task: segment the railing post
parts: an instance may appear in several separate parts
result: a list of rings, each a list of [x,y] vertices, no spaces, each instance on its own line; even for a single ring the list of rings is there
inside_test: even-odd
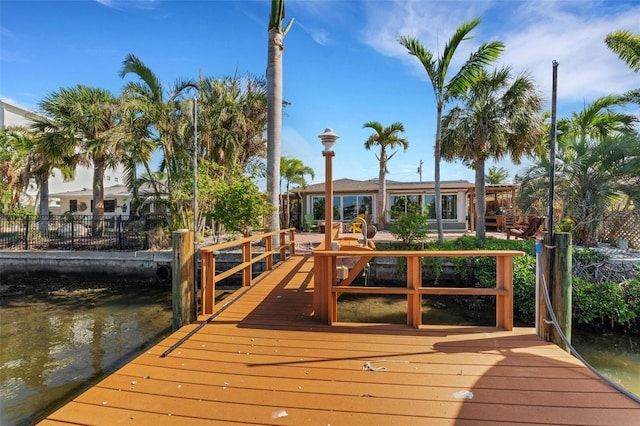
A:
[[[201,251],[202,261],[201,273],[202,293],[202,315],[212,314],[215,303],[215,283],[214,279],[215,269],[215,252],[209,251]]]
[[[407,324],[418,329],[422,321],[422,315],[421,296],[418,289],[422,286],[421,256],[407,256],[407,286],[410,291],[407,296]]]
[[[252,272],[253,266],[251,262],[252,256],[252,252],[251,247],[252,245],[250,241],[242,244],[242,261],[245,265],[242,271],[242,283],[243,287],[251,286],[252,282]]]
[[[509,256],[496,256],[496,288],[506,290],[507,294],[505,295],[500,294],[496,295],[496,327],[511,331],[513,327],[513,257]]]
[[[185,229],[181,229],[174,232],[172,236],[173,255],[172,284],[173,331],[175,331],[184,325],[192,323],[195,319],[193,284],[194,275],[193,270],[194,265],[193,258],[194,254],[193,233]]]

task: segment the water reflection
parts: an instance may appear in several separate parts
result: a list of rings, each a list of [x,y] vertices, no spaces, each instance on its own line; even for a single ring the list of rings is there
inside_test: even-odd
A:
[[[0,308],[0,398],[2,404],[0,411],[0,425],[32,424],[46,414],[57,404],[80,392],[106,374],[113,371],[171,330],[171,295],[169,289],[143,288],[128,288],[115,292],[107,290],[81,290],[69,292],[61,291],[44,296],[26,296],[3,299]]]

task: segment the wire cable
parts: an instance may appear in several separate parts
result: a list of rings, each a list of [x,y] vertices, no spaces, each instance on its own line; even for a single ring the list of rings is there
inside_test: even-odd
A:
[[[545,278],[542,269],[542,262],[539,260],[537,267],[538,272],[541,276],[542,280],[541,279],[543,293],[548,312],[551,318],[550,322],[545,320],[546,323],[552,323],[556,331],[566,346],[570,349],[570,353],[580,360],[587,368],[612,387],[636,402],[640,404],[640,397],[634,394],[606,377],[589,364],[577,351],[570,343],[561,329],[559,325],[551,304],[551,301],[549,296]]]

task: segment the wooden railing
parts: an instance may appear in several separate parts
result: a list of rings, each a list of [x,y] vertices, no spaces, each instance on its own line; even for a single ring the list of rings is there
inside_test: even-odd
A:
[[[266,272],[273,270],[274,266],[284,261],[295,254],[295,228],[288,228],[278,231],[266,233],[205,247],[200,250],[202,262],[201,278],[202,290],[202,314],[212,314],[215,303],[215,284],[237,273],[242,273],[242,286],[247,287]],[[215,256],[219,251],[233,249],[238,247],[241,249],[241,263],[223,272],[217,274],[215,268]],[[265,271],[253,278],[253,265],[264,260],[266,265]],[[256,251],[255,256],[252,249],[253,243],[263,240],[264,250]],[[273,247],[273,239],[274,235],[280,235],[280,243],[277,247]],[[274,262],[275,254],[279,254],[278,262]]]
[[[415,328],[422,324],[422,295],[428,294],[445,295],[496,295],[496,327],[511,331],[513,326],[513,257],[525,255],[520,251],[505,250],[445,251],[382,251],[344,250],[321,250],[314,250],[314,306],[315,316],[331,325],[337,321],[337,301],[340,294],[345,293],[372,294],[407,294],[407,324]],[[422,272],[421,261],[423,257],[475,257],[479,256],[496,257],[496,288],[422,287]],[[365,263],[375,257],[403,257],[407,259],[406,287],[388,287],[342,286],[337,283],[336,265],[338,257],[360,257],[358,264]]]

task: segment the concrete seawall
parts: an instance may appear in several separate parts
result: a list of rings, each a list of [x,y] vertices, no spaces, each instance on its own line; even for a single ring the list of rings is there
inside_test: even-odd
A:
[[[156,281],[163,278],[166,267],[170,268],[172,261],[172,251],[109,252],[79,251],[0,251],[0,285],[10,284],[14,281],[35,278],[66,279],[96,279],[143,280]]]

